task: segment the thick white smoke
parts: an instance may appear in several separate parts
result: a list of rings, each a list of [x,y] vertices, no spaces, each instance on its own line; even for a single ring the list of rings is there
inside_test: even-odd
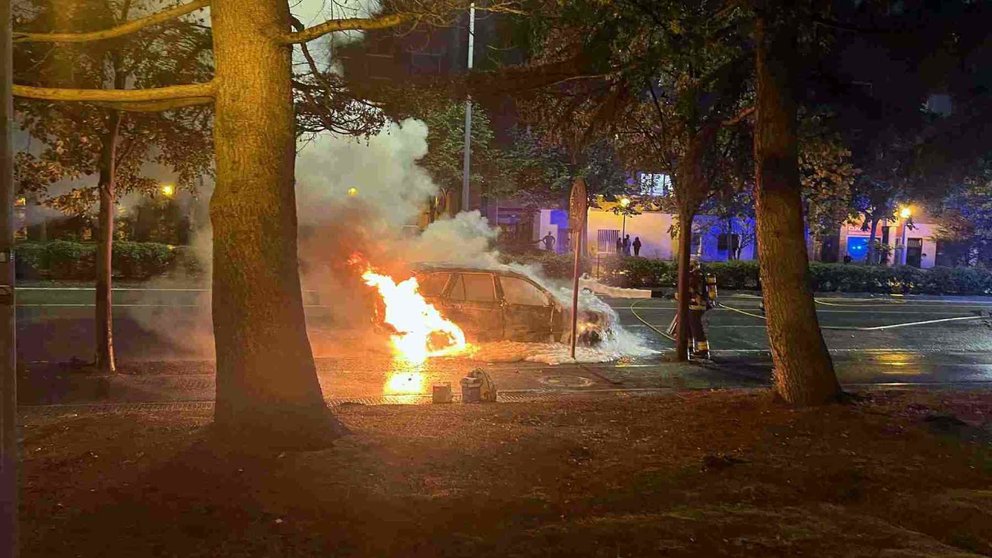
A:
[[[302,147],[296,162],[296,172],[299,218],[302,225],[320,225],[328,220],[327,210],[348,209],[366,207],[375,209],[377,219],[391,227],[401,227],[416,217],[425,200],[439,191],[425,170],[417,165],[417,161],[427,154],[427,125],[420,121],[410,119],[399,123],[391,123],[378,134],[366,140],[322,134]]]

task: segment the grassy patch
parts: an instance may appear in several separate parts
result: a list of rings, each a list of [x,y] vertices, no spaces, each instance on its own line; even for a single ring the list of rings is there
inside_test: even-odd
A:
[[[961,556],[992,553],[992,481],[986,441],[934,431],[924,418],[935,413],[952,414],[977,427],[992,413],[992,394],[985,392],[883,393],[857,404],[796,411],[776,404],[767,394],[723,392],[634,399],[467,406],[341,408],[338,415],[354,432],[326,451],[259,456],[207,444],[202,435],[210,413],[154,413],[25,415],[22,532],[24,556],[696,556],[876,556]]]

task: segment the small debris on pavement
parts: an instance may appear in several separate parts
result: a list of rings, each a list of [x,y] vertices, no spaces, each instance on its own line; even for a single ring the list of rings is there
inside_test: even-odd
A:
[[[702,461],[702,469],[705,471],[722,470],[736,464],[747,463],[747,460],[736,457],[736,456],[724,454],[705,455]]]
[[[476,369],[471,372],[464,378],[460,382],[462,390],[462,399],[463,403],[489,402],[495,402],[497,394],[496,387],[490,376],[483,369]]]
[[[432,390],[432,399],[433,403],[451,403],[453,399],[451,384],[447,382],[433,385]]]

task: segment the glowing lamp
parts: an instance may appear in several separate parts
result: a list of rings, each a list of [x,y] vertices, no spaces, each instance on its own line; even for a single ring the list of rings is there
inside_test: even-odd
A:
[[[160,190],[163,196],[170,198],[174,196],[175,192],[175,186],[171,184],[163,184]]]
[[[349,197],[353,197],[357,196],[358,192],[358,188],[352,187],[347,190],[347,194]]]
[[[912,214],[912,209],[908,206],[906,206],[901,209],[899,213],[900,217],[905,220],[906,219],[910,218]]]
[[[621,207],[626,208],[630,205],[631,201],[630,199],[626,197],[622,197],[619,201]]]

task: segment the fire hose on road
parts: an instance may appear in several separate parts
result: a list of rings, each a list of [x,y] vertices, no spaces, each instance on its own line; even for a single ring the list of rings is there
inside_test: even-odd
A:
[[[829,330],[852,331],[875,331],[939,323],[957,321],[981,320],[986,318],[980,315],[973,315],[971,316],[965,316],[919,321],[878,326],[868,326],[864,327],[854,326],[821,326],[821,329]],[[735,312],[745,315],[767,321],[765,316],[749,312],[717,302],[717,306]]]

